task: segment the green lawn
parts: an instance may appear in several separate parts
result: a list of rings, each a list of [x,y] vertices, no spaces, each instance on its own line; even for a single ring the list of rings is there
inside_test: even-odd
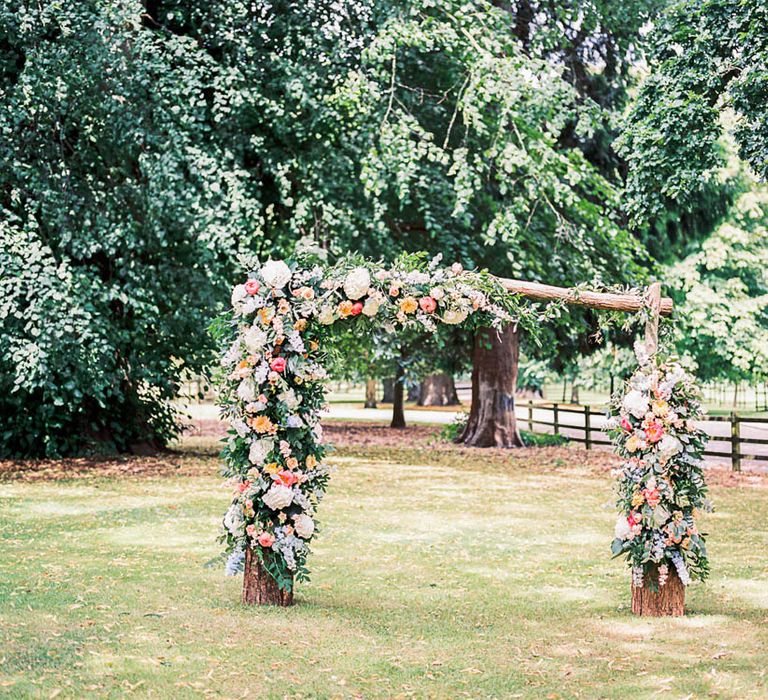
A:
[[[372,447],[341,450],[336,460],[339,467],[320,513],[324,527],[311,560],[313,582],[300,588],[292,609],[245,609],[239,603],[240,582],[202,565],[218,552],[214,537],[228,494],[215,474],[216,457],[189,452],[202,446],[200,440],[172,460],[182,466],[181,474],[0,483],[0,695],[11,697],[238,697],[636,698],[768,697],[768,529],[765,525],[767,489],[750,485],[712,489],[719,510],[707,518],[714,578],[689,590],[690,613],[685,619],[637,619],[628,612],[628,571],[607,555],[614,519],[608,474],[581,466],[579,450],[528,452],[525,460],[511,463],[475,451],[441,452]]]

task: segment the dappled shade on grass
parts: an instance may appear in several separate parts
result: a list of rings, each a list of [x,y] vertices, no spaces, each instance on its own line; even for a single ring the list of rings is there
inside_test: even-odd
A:
[[[136,472],[126,472],[123,460],[91,462],[77,480],[43,480],[41,475],[64,476],[50,464],[28,484],[18,469],[0,485],[0,619],[0,694],[76,697],[153,693],[158,697],[192,697],[205,692],[240,698],[248,687],[251,697],[563,697],[717,696],[727,698],[766,697],[764,661],[768,647],[768,561],[753,534],[763,532],[765,490],[740,482],[733,488],[713,488],[717,511],[704,520],[711,544],[713,579],[691,587],[688,617],[677,620],[637,620],[629,614],[629,572],[623,564],[609,559],[613,512],[608,453],[589,453],[573,447],[504,451],[474,450],[433,443],[428,428],[399,433],[395,446],[379,431],[376,445],[359,444],[372,436],[354,427],[330,435],[340,448],[331,460],[339,465],[323,508],[311,584],[299,586],[294,609],[244,609],[240,604],[241,581],[202,566],[219,551],[214,539],[226,493],[217,475],[216,440],[191,437],[176,454],[130,460]]]

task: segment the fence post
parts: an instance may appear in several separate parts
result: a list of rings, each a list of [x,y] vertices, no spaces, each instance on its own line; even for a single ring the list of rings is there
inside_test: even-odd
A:
[[[556,402],[553,405],[553,419],[554,427],[553,425],[554,434],[559,434],[559,428],[558,417],[559,413],[558,410],[559,406]]]
[[[730,415],[731,425],[731,449],[732,471],[741,471],[740,437],[739,416],[735,411],[732,411]]]
[[[587,450],[591,449],[591,440],[590,409],[590,405],[586,404],[584,408],[585,408],[585,445]]]
[[[532,433],[533,431],[533,401],[529,399],[528,404],[528,431]]]

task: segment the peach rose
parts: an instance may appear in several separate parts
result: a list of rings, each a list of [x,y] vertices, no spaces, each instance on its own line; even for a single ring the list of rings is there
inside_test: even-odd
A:
[[[416,311],[419,305],[417,300],[413,297],[408,297],[404,298],[399,304],[401,312],[408,314]]]
[[[274,535],[265,531],[262,531],[257,538],[257,542],[263,547],[268,548],[272,547],[275,541]]]

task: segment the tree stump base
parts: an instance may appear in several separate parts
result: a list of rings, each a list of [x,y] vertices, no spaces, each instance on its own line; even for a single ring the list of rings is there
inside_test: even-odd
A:
[[[665,616],[684,616],[685,587],[682,583],[674,566],[670,566],[667,580],[664,586],[658,586],[658,569],[654,568],[651,572],[646,573],[643,587],[639,588],[633,585],[631,589],[632,597],[632,613],[636,615],[660,617]],[[651,589],[651,585],[658,587],[655,591]]]
[[[293,592],[285,591],[279,588],[276,581],[269,574],[260,563],[258,556],[251,547],[246,547],[242,601],[243,605],[273,605],[286,607],[293,605]]]

